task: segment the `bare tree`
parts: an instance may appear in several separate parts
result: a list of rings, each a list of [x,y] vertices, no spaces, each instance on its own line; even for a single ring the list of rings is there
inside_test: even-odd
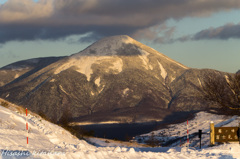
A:
[[[71,118],[73,117],[72,114],[70,107],[69,100],[68,98],[64,93],[62,101],[63,105],[62,111],[62,115],[59,119],[58,123],[63,126],[67,127],[69,123]]]
[[[233,74],[235,75],[230,74],[226,74],[224,75],[218,72],[213,73],[209,74],[205,77],[205,78],[203,86],[204,98],[207,100],[217,104],[226,110],[240,110],[240,74]]]
[[[230,90],[229,97],[230,95],[229,105],[229,107],[230,105],[232,109],[240,109],[240,74],[234,74],[236,75],[232,76],[229,75],[227,79],[226,79]]]

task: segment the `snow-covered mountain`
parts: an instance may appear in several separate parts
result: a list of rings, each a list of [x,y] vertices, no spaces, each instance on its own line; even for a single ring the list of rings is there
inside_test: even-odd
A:
[[[179,111],[200,110],[208,107],[208,103],[204,102],[201,97],[201,83],[205,76],[215,71],[213,70],[201,70],[189,68],[173,60],[159,52],[127,36],[114,36],[101,39],[84,50],[68,57],[60,58],[55,61],[38,69],[28,71],[18,78],[0,88],[0,97],[18,104],[24,105],[32,111],[45,116],[55,122],[63,120],[84,121],[91,121],[95,122],[104,121],[133,122],[144,122],[154,120],[161,120],[174,111]]]
[[[179,145],[174,147],[157,147],[153,148],[147,147],[131,147],[111,141],[105,142],[107,140],[92,138],[88,140],[100,146],[95,146],[91,145],[84,140],[80,140],[70,134],[69,132],[58,126],[53,124],[30,112],[28,116],[29,130],[28,137],[29,135],[29,141],[28,146],[26,141],[27,133],[25,123],[26,125],[25,113],[20,111],[15,106],[15,109],[11,110],[1,106],[0,107],[0,159],[16,158],[47,159],[60,159],[79,158],[86,159],[90,158],[103,159],[121,158],[132,159],[136,159],[143,158],[148,159],[153,158],[157,159],[182,158],[201,158],[205,159],[210,158],[239,158],[239,144],[227,144],[211,147],[204,147],[201,151],[196,147],[190,146],[189,150],[184,146],[180,147]],[[186,127],[179,125],[179,129],[183,134]],[[192,132],[196,131],[198,127],[191,125],[190,127]],[[206,117],[206,114],[202,113],[199,116]],[[218,116],[213,119],[220,119]],[[196,122],[196,120],[192,120],[190,122]],[[229,119],[225,120],[229,122]]]

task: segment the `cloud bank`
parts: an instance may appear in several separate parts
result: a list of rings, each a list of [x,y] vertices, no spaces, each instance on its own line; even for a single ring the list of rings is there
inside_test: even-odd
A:
[[[213,40],[211,39],[218,40],[223,40],[236,39],[240,39],[240,23],[238,24],[228,23],[230,24],[226,24],[226,25],[214,28],[213,27],[206,29],[200,31],[193,35],[189,35],[185,36],[175,39],[171,39],[167,42],[174,42],[178,41],[183,42],[193,40],[191,41],[204,40]]]
[[[0,43],[3,43],[14,40],[33,40],[37,39],[48,40],[54,40],[64,38],[70,35],[92,33],[87,37],[80,40],[83,42],[106,36],[122,34],[126,34],[134,36],[136,38],[142,38],[144,33],[149,38],[161,42],[162,38],[170,36],[174,30],[174,28],[163,28],[164,32],[162,36],[158,37],[153,33],[158,33],[160,32],[153,27],[158,26],[163,27],[165,21],[171,18],[178,20],[187,17],[197,17],[208,16],[216,12],[240,8],[240,0],[156,0],[74,0],[40,0],[37,2],[30,0],[9,0],[0,6]],[[211,34],[215,34],[213,30],[209,32],[206,30],[194,36],[195,39],[203,39]],[[223,34],[222,34],[220,38],[226,38]]]
[[[203,30],[195,34],[192,38],[194,40],[212,39],[229,40],[227,39],[234,38],[240,38],[240,24],[228,24],[223,26],[215,28],[211,28]]]

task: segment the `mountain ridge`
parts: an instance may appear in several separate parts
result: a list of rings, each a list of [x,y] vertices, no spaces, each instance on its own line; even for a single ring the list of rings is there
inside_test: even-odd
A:
[[[173,111],[186,111],[206,109],[210,103],[203,102],[200,82],[204,80],[204,76],[215,71],[213,70],[207,70],[193,69],[185,66],[175,61],[163,54],[125,35],[109,37],[100,40],[91,45],[84,50],[70,56],[61,58],[33,72],[24,78],[18,80],[18,78],[9,84],[0,87],[0,97],[15,103],[28,106],[30,110],[39,114],[44,114],[51,120],[58,123],[63,116],[68,116],[69,120],[73,119],[100,121],[112,120],[121,121],[137,121],[160,120]]]

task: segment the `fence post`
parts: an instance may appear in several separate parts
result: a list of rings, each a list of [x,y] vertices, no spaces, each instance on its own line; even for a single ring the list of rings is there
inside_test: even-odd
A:
[[[212,120],[210,123],[210,144],[212,147],[215,143],[215,137],[214,124]]]

